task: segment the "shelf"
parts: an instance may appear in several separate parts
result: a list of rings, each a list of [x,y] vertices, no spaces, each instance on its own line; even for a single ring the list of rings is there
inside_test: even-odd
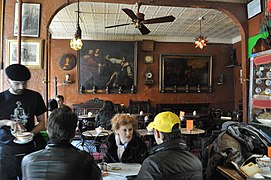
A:
[[[259,99],[253,98],[252,100],[252,104],[254,108],[260,108],[264,109],[267,108],[271,108],[271,100],[269,99]]]

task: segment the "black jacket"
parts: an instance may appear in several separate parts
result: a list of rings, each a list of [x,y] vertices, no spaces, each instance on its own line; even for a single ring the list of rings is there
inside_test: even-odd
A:
[[[102,179],[101,172],[99,168],[93,159],[93,157],[89,154],[76,148],[69,143],[62,142],[50,141],[44,150],[41,150],[30,154],[24,157],[21,166],[24,180],[38,179],[43,180],[65,180],[69,179],[78,180],[84,180],[88,179],[93,180],[97,180]]]
[[[109,163],[115,162],[132,163],[142,163],[148,153],[147,152],[147,147],[145,143],[138,134],[134,133],[134,134],[131,140],[128,144],[124,152],[123,153],[121,160],[118,159],[117,151],[117,147],[115,139],[115,134],[113,133],[109,135],[106,141],[106,145],[107,147],[105,152],[106,158],[105,156],[105,161]]]
[[[187,150],[187,146],[181,140],[177,139],[173,140],[162,142],[164,143],[158,145],[151,150],[149,157],[145,159],[143,163],[139,173],[136,179],[143,180],[141,179],[150,180],[177,180],[175,179],[182,180],[203,180],[202,171],[202,166],[200,161],[195,155],[191,153]]]
[[[107,130],[111,130],[112,127],[111,122],[112,117],[117,113],[114,111],[107,111],[103,109],[101,109],[98,113],[95,119],[95,128],[100,126]]]

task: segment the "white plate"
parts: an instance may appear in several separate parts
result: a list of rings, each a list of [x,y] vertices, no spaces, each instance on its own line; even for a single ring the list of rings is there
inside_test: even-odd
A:
[[[258,87],[256,89],[255,87],[255,91],[258,95],[259,94],[262,92],[262,89]]]
[[[267,88],[265,90],[265,94],[268,95],[271,93],[271,89]]]
[[[271,79],[270,81],[269,79],[265,81],[266,86],[270,86],[271,84]]]
[[[23,142],[18,140],[16,137],[13,141],[14,143],[21,144],[26,144],[32,141],[34,139],[32,138],[31,138],[27,141],[23,141]]]
[[[262,80],[260,79],[256,79],[256,84],[262,84]]]

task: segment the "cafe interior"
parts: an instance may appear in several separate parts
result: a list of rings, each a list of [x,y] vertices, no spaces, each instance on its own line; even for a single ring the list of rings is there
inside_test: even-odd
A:
[[[257,122],[257,117],[268,113],[270,106],[270,98],[268,72],[271,70],[268,57],[270,46],[268,34],[270,18],[269,0],[195,0],[191,1],[171,0],[164,1],[144,0],[132,0],[128,1],[120,0],[57,0],[22,0],[3,0],[1,4],[1,62],[0,87],[2,91],[8,88],[4,69],[10,64],[15,63],[13,57],[21,57],[19,63],[25,64],[30,69],[32,77],[28,87],[41,93],[45,102],[59,94],[64,96],[64,103],[70,107],[78,116],[81,123],[80,134],[76,137],[80,142],[90,138],[85,131],[95,130],[91,122],[105,100],[113,101],[116,112],[127,113],[137,116],[140,129],[145,129],[147,124],[159,113],[165,111],[171,111],[180,116],[184,137],[191,149],[198,157],[202,158],[201,152],[202,140],[210,137],[221,129],[223,122],[232,121],[250,125],[270,135],[271,116],[265,117]],[[225,178],[245,178],[232,168],[222,166],[217,169]],[[192,120],[192,128],[199,130],[193,134],[188,128],[186,120]],[[146,132],[142,132],[147,138],[149,147],[156,145]],[[28,9],[18,8],[22,2],[22,7],[28,3],[39,5]],[[258,64],[254,63],[255,58],[259,60]],[[32,56],[32,60],[26,61]]]

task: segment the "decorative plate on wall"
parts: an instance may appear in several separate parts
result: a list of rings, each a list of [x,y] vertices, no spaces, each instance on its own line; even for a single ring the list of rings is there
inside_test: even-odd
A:
[[[62,70],[66,70],[67,71],[73,69],[76,65],[76,57],[72,54],[66,54],[62,56],[59,61],[59,65]]]

